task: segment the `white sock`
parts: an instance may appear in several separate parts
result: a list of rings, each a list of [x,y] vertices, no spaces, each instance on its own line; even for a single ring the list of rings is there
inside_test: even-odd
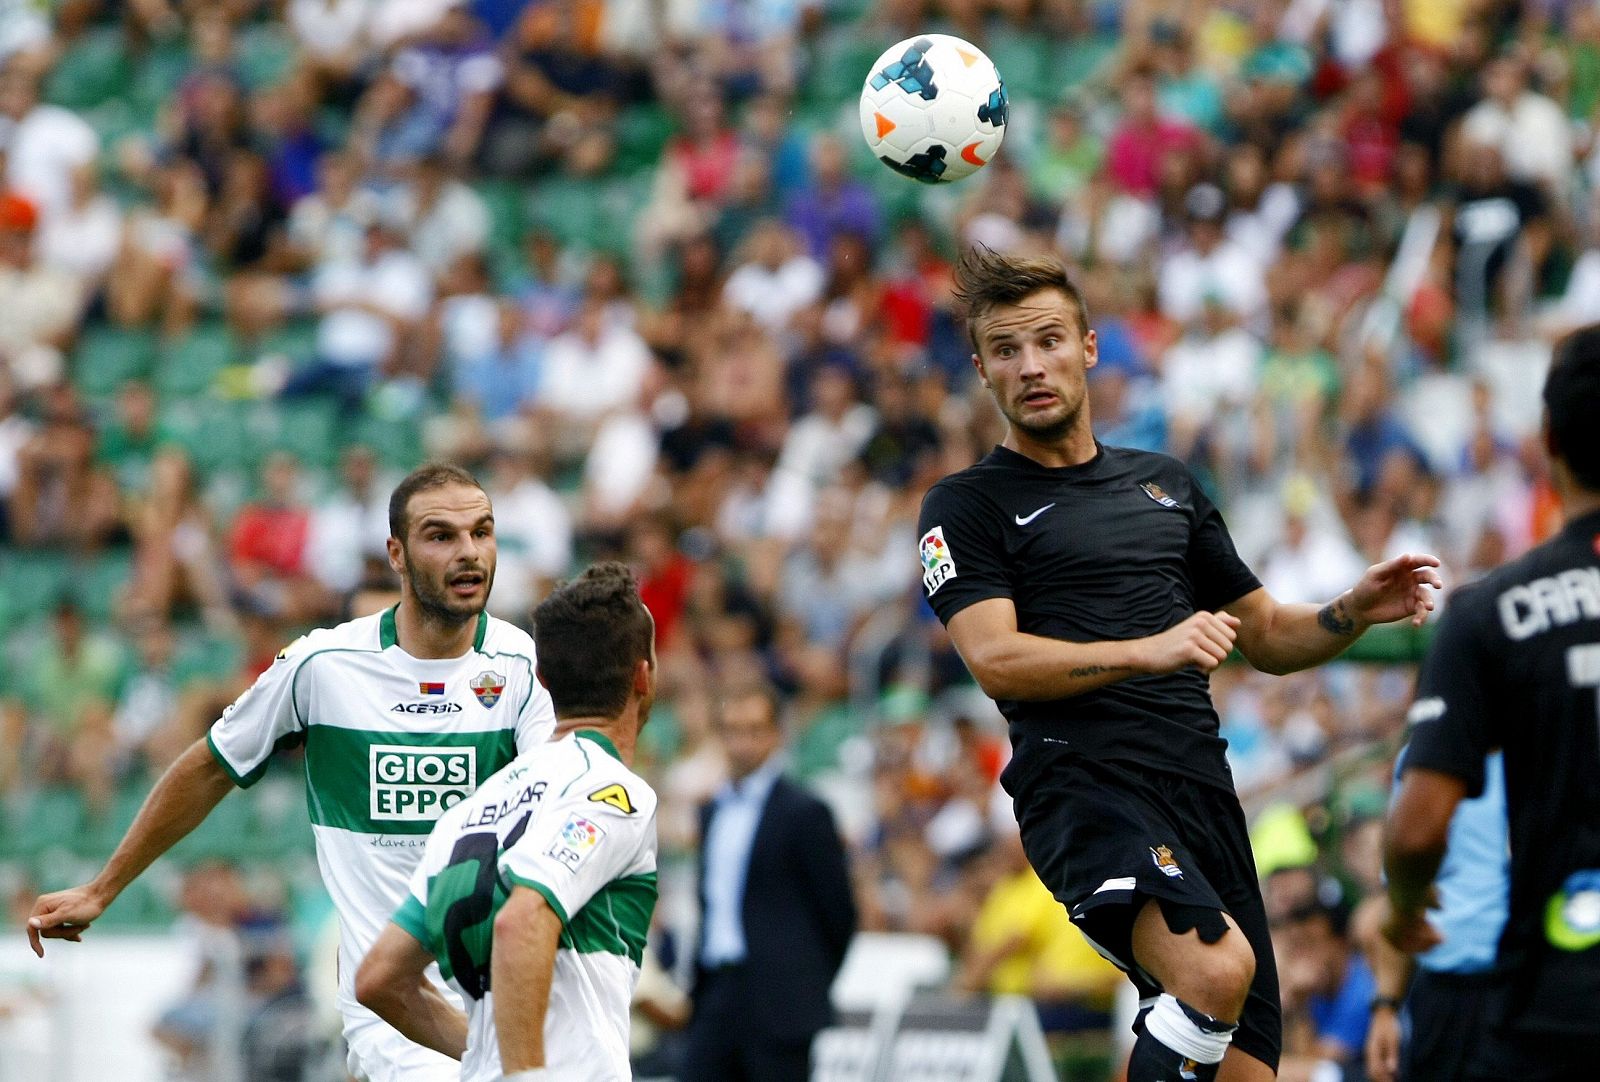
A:
[[[1221,1062],[1230,1043],[1234,1027],[1221,1032],[1211,1032],[1200,1027],[1189,1015],[1180,1001],[1170,994],[1162,993],[1145,1019],[1146,1030],[1162,1045],[1200,1064],[1215,1064]]]

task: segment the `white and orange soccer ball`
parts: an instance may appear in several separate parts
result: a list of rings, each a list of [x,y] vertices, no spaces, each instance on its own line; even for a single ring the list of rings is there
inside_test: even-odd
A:
[[[993,157],[1004,137],[1009,112],[1005,86],[993,63],[981,50],[960,38],[929,32],[903,41],[883,52],[868,74],[860,97],[860,119],[867,144],[880,161],[898,173],[926,183],[950,182],[973,174]]]

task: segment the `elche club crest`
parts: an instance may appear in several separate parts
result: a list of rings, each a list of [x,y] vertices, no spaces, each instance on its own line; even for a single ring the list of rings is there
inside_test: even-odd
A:
[[[501,674],[487,670],[469,680],[469,686],[483,708],[492,708],[501,698],[504,688],[505,679]]]

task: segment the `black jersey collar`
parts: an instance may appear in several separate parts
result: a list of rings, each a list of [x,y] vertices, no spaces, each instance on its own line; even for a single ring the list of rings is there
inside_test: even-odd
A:
[[[1570,534],[1575,536],[1582,533],[1589,532],[1600,534],[1600,510],[1595,510],[1566,522],[1562,529],[1562,534]],[[1597,541],[1597,548],[1600,548],[1600,541]]]
[[[1085,462],[1070,466],[1054,467],[1046,466],[1023,454],[997,444],[990,456],[1000,464],[1012,466],[1018,468],[1045,472],[1054,475],[1070,475],[1091,472],[1104,462],[1106,455],[1106,448],[1096,439],[1094,456]]]

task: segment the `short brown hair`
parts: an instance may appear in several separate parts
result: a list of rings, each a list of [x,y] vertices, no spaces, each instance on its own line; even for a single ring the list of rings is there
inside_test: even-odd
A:
[[[1051,256],[1028,257],[1003,255],[982,244],[966,249],[955,267],[955,298],[965,317],[969,337],[976,352],[980,352],[977,336],[977,323],[996,306],[1016,303],[1040,289],[1057,289],[1071,301],[1077,313],[1080,334],[1089,330],[1087,309],[1080,292],[1070,279],[1061,261]]]
[[[539,674],[549,692],[557,717],[617,717],[627,704],[637,661],[650,659],[654,622],[639,595],[637,582],[626,564],[606,562],[594,565],[550,594],[534,611],[533,629]]]
[[[389,501],[388,516],[390,534],[404,545],[408,531],[408,501],[417,493],[451,485],[462,485],[483,490],[482,485],[470,472],[456,465],[444,463],[428,463],[412,471],[394,490]]]

